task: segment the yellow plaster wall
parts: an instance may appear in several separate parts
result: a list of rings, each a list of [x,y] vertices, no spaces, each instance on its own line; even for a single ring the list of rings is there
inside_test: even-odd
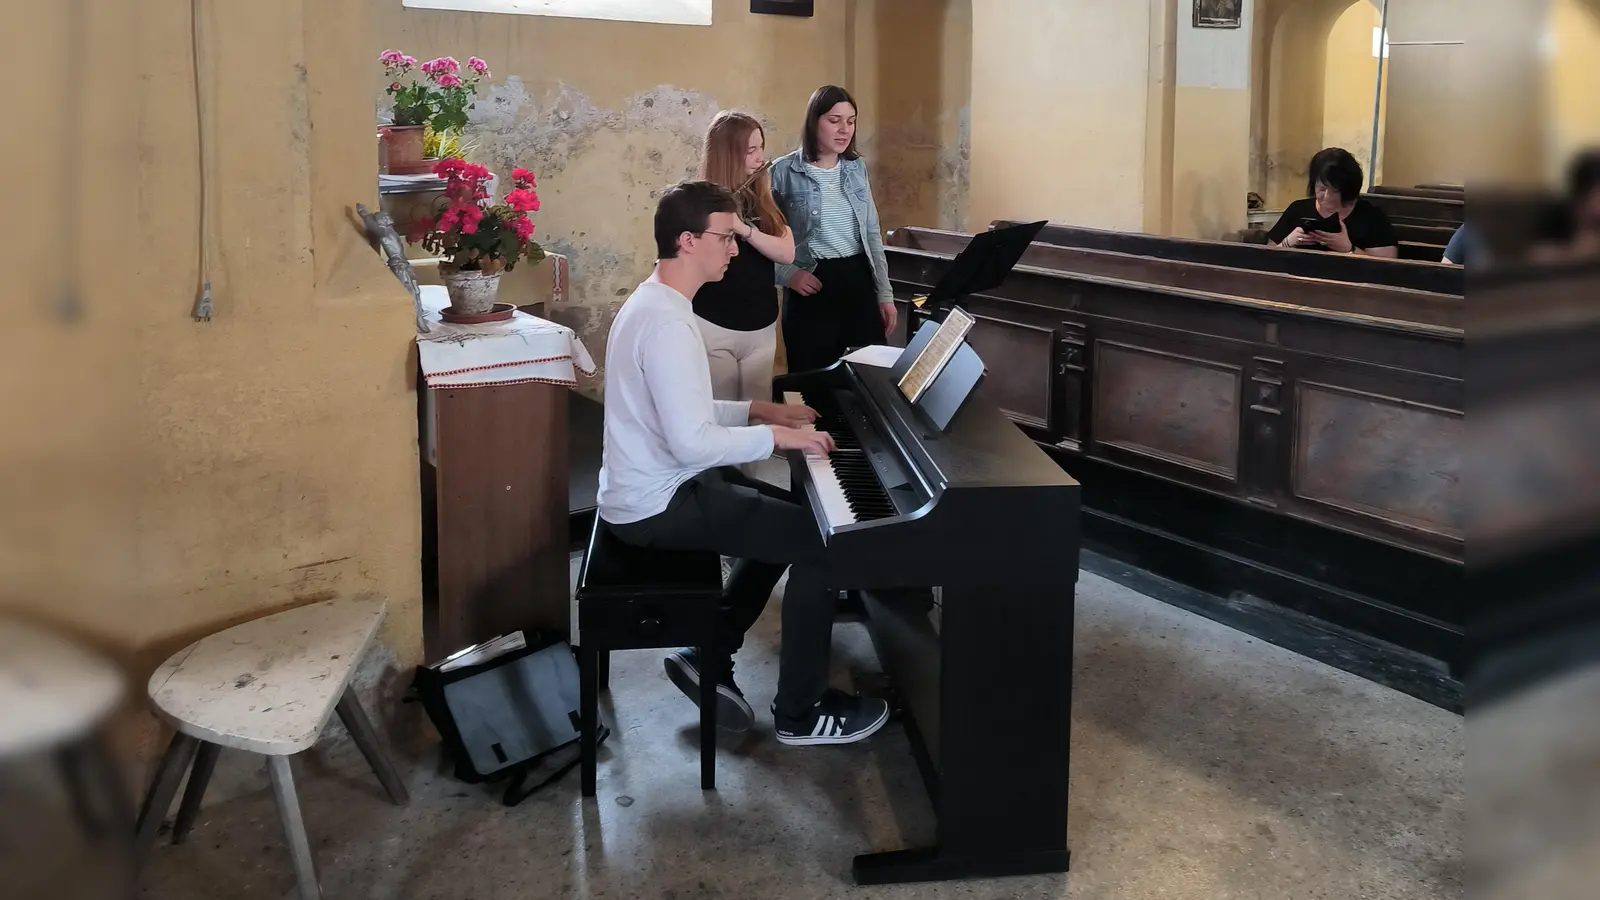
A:
[[[1558,179],[1575,152],[1600,147],[1600,0],[1553,0],[1550,26],[1554,37],[1553,54],[1549,61],[1550,128],[1551,132],[1549,169]]]
[[[1147,110],[1151,92],[1152,4],[1087,0],[972,0],[972,75],[970,225],[981,228],[994,218],[1048,218],[1059,222],[1138,231],[1146,215]]]
[[[1388,67],[1387,129],[1383,152],[1384,177],[1388,183],[1403,186],[1433,182],[1462,183],[1470,165],[1468,144],[1495,141],[1492,132],[1518,127],[1515,121],[1496,117],[1509,110],[1498,110],[1489,93],[1471,97],[1475,79],[1492,86],[1504,79],[1516,80],[1513,73],[1500,67],[1503,60],[1481,44],[1471,51],[1465,46],[1392,46]],[[1467,40],[1469,19],[1483,20],[1494,14],[1485,3],[1472,18],[1462,14],[1459,0],[1397,0],[1391,3],[1389,33],[1391,42]],[[1537,94],[1524,94],[1522,102],[1524,106]],[[1495,128],[1481,128],[1484,122],[1495,122]],[[1512,10],[1510,20],[1521,15]],[[1467,116],[1467,106],[1476,108]],[[1526,3],[1512,5],[1527,9]]]
[[[1246,225],[1251,123],[1251,40],[1255,17],[1255,0],[1244,0],[1239,28],[1196,28],[1188,9],[1176,21],[1176,90],[1174,94],[1170,233],[1182,237],[1225,239]]]
[[[856,0],[851,27],[852,55],[849,82],[863,109],[859,146],[868,159],[883,228],[913,225],[961,230],[966,228],[971,86],[972,0]]]
[[[392,604],[378,658],[405,665],[420,654],[419,527],[411,304],[408,296],[348,222],[354,202],[376,203],[367,0],[206,5],[201,60],[215,228],[213,321],[198,324],[189,316],[199,278],[197,246],[200,160],[188,2],[181,0],[103,1],[74,23],[70,3],[39,8],[36,46],[76,65],[71,95],[42,92],[28,154],[44,167],[25,180],[43,209],[73,218],[19,230],[10,246],[33,280],[19,296],[13,346],[0,370],[8,394],[6,439],[0,447],[0,576],[5,606],[74,628],[127,662],[136,697],[159,659],[195,637],[240,619],[323,598],[377,591]],[[71,322],[53,314],[76,269],[83,316]],[[147,751],[152,729],[138,718],[134,742]]]
[[[1317,151],[1329,145],[1324,142],[1326,83],[1328,68],[1329,36],[1334,24],[1352,4],[1352,0],[1280,0],[1265,68],[1270,84],[1266,113],[1265,165],[1266,187],[1265,200],[1269,208],[1278,209],[1305,195],[1309,161]]]
[[[814,18],[753,15],[741,0],[717,0],[711,26],[679,26],[538,16],[405,9],[400,0],[368,0],[378,27],[367,49],[367,83],[381,99],[381,74],[375,61],[380,50],[395,47],[420,58],[479,55],[490,63],[494,77],[479,98],[468,136],[481,142],[477,157],[499,173],[521,164],[536,172],[543,207],[536,217],[538,241],[571,260],[571,301],[551,308],[549,316],[576,329],[603,368],[605,337],[615,311],[650,270],[655,256],[651,227],[655,199],[662,188],[693,175],[705,129],[719,109],[739,107],[764,122],[770,156],[796,147],[807,97],[819,85],[845,81],[850,59],[848,11],[840,4],[819,4]]]
[[[1173,195],[1178,77],[1177,53],[1179,4],[1160,0],[1151,0],[1148,28],[1148,68],[1146,76],[1146,91],[1143,194],[1144,200],[1142,231],[1153,234],[1171,234],[1173,224]]]
[[[1366,0],[1356,0],[1334,23],[1328,37],[1323,106],[1322,143],[1330,147],[1342,147],[1354,155],[1367,173],[1371,174],[1373,99],[1377,76],[1378,60],[1372,53],[1373,34],[1380,21],[1379,10]],[[1379,125],[1380,142],[1384,131],[1384,120],[1380,116]],[[1382,184],[1381,155],[1377,181]]]
[[[860,103],[859,146],[867,157],[884,226],[962,223],[966,192],[965,116],[970,0],[861,0],[855,3],[818,3],[813,18],[751,14],[745,0],[716,0],[712,26],[672,26],[596,20],[405,9],[400,0],[368,0],[378,25],[369,56],[392,46],[418,57],[479,55],[491,64],[494,77],[475,109],[468,134],[480,142],[478,156],[498,172],[523,164],[538,174],[542,204],[536,236],[545,246],[570,258],[572,299],[548,313],[578,331],[603,367],[605,335],[617,308],[648,273],[654,259],[651,219],[658,190],[693,174],[705,129],[720,108],[743,108],[765,123],[769,157],[797,147],[807,99],[815,88],[832,82],[849,88]],[[374,61],[367,82],[380,99],[382,84]]]
[[[1175,146],[1171,235],[1220,240],[1245,227],[1249,186],[1248,132],[1250,115],[1249,91],[1198,87],[1178,87],[1175,111]]]

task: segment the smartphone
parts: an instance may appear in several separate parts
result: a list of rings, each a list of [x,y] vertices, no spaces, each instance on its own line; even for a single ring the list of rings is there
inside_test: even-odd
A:
[[[1308,217],[1300,219],[1300,228],[1307,233],[1319,231],[1330,233],[1338,233],[1340,229],[1340,224],[1337,214],[1324,218],[1316,218]]]

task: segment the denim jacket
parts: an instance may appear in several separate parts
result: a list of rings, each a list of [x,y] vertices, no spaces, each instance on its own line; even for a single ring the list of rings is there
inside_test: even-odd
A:
[[[809,173],[801,152],[797,150],[775,160],[769,172],[773,193],[792,230],[796,249],[794,264],[776,265],[776,280],[779,285],[787,287],[790,278],[800,269],[815,272],[816,262],[809,245],[811,228],[820,218],[821,188]],[[872,195],[865,161],[860,159],[850,160],[840,158],[842,186],[855,214],[864,247],[872,268],[877,288],[878,303],[893,303],[878,214]]]

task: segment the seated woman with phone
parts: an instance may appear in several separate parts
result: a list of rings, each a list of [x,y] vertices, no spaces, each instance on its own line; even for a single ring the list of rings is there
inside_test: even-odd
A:
[[[1343,253],[1352,253],[1393,259],[1398,257],[1398,240],[1386,214],[1374,204],[1360,196],[1365,176],[1359,163],[1347,150],[1329,147],[1316,154],[1309,165],[1308,197],[1291,203],[1267,236],[1272,246]]]

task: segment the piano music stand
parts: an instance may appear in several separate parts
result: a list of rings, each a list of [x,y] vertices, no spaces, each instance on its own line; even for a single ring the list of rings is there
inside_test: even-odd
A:
[[[928,296],[929,320],[920,327],[891,369],[891,381],[898,383],[936,334],[942,320],[962,297],[1000,286],[1047,222],[1037,221],[975,234]],[[948,433],[951,422],[985,375],[985,367],[977,352],[964,340],[914,405],[940,433]]]
[[[932,309],[930,317],[937,318],[965,296],[999,287],[1017,264],[1035,238],[1049,222],[1042,220],[977,233],[957,256],[928,296],[925,305]]]
[[[912,404],[939,433],[947,433],[956,414],[981,381],[985,373],[985,366],[976,352],[963,340],[950,359],[936,375],[921,396]],[[941,322],[930,320],[922,325],[890,371],[890,384],[897,385],[941,327]]]

